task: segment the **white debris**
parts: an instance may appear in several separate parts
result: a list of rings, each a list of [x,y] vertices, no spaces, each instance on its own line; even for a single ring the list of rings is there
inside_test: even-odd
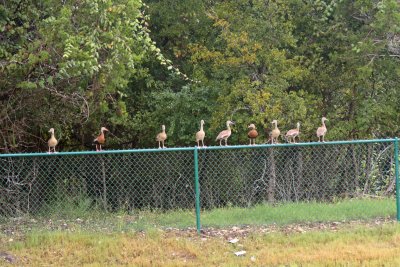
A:
[[[237,256],[242,256],[246,254],[246,251],[242,250],[242,251],[235,252],[233,253]]]
[[[253,256],[249,259],[253,262],[257,261],[256,260],[256,257],[254,256]]]
[[[233,239],[229,240],[230,241],[228,242],[233,244],[238,242],[240,240],[236,238]]]

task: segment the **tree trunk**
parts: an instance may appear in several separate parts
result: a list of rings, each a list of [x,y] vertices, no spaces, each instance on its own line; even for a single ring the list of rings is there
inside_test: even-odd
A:
[[[367,194],[367,193],[369,189],[369,184],[370,174],[372,170],[372,146],[370,145],[368,145],[367,157],[366,162],[366,172],[365,176],[366,178],[364,186],[363,194]]]
[[[359,181],[360,169],[359,162],[357,159],[357,153],[355,145],[352,145],[352,155],[354,171],[355,171],[354,175],[355,175],[354,179],[354,183],[356,194],[358,195],[360,190],[359,185]]]
[[[102,174],[103,192],[103,202],[104,210],[107,211],[107,191],[106,176],[105,167],[104,158],[102,154],[101,156],[101,162]]]
[[[274,149],[272,147],[270,150],[270,176],[267,193],[268,202],[270,203],[274,203],[275,201],[275,196],[276,178],[276,169],[274,153]]]

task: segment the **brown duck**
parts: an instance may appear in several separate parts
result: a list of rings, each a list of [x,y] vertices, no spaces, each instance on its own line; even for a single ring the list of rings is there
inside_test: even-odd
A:
[[[106,141],[104,132],[106,131],[110,131],[107,128],[103,127],[101,127],[101,129],[100,133],[93,141],[93,142],[96,146],[96,151],[102,151],[102,147],[101,147],[105,142]]]
[[[257,138],[258,134],[257,129],[256,131],[256,126],[254,124],[250,124],[248,127],[248,129],[250,129],[248,133],[248,136],[250,141],[250,145],[255,145],[255,139]]]

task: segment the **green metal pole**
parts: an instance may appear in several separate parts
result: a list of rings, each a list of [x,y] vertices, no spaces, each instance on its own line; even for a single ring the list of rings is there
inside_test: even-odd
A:
[[[396,190],[396,198],[397,216],[397,221],[400,221],[400,194],[399,167],[399,143],[398,138],[395,138],[394,148],[395,164],[395,172]]]
[[[200,191],[199,180],[198,161],[198,149],[196,146],[194,149],[194,168],[195,196],[195,200],[196,218],[196,222],[197,232],[199,235],[201,230],[200,217]]]

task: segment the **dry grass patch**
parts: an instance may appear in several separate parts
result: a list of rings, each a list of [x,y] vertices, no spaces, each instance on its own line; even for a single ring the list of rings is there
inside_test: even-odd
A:
[[[18,265],[41,266],[45,265],[54,266],[119,266],[123,265],[136,266],[277,266],[282,265],[297,266],[330,266],[341,265],[400,266],[400,226],[396,223],[390,222],[382,225],[350,225],[337,230],[311,230],[300,233],[295,231],[289,232],[283,230],[271,233],[259,233],[256,228],[245,235],[237,235],[240,241],[235,244],[228,243],[228,237],[223,235],[219,236],[198,236],[192,231],[188,232],[151,230],[146,232],[126,233],[114,233],[106,234],[91,232],[48,231],[42,232],[38,231],[29,233],[22,241],[14,242],[6,242],[2,239],[2,249],[15,256]],[[239,250],[246,250],[246,256],[238,257],[232,253]],[[228,236],[235,237],[235,232],[230,232]]]

